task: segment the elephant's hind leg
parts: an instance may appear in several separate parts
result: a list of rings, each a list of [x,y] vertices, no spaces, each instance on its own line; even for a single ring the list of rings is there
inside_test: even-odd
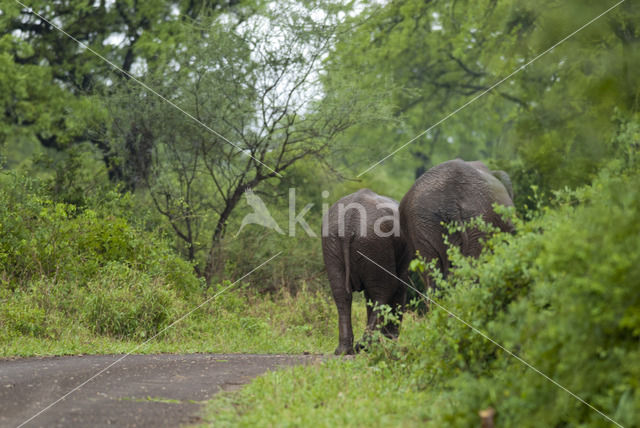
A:
[[[354,350],[353,345],[354,339],[352,327],[351,313],[352,301],[352,293],[347,291],[345,287],[345,273],[341,270],[334,269],[329,272],[329,280],[333,296],[338,312],[339,334],[339,344],[335,351],[336,356],[345,354],[350,355],[354,354]]]
[[[398,315],[396,307],[400,300],[404,301],[403,291],[399,282],[382,271],[382,275],[370,278],[365,291],[365,297],[367,301],[367,325],[362,338],[356,346],[356,350],[359,351],[366,348],[372,337],[372,333],[379,329],[383,335],[390,338],[396,338],[398,334],[398,326],[394,321],[386,320],[384,316],[381,312],[380,306],[384,305],[388,305],[392,307],[391,315]]]
[[[390,304],[393,313],[397,318],[397,322],[388,323],[381,328],[384,335],[390,338],[394,339],[398,338],[400,325],[402,321],[403,313],[406,303],[407,290],[405,284],[401,283],[401,281],[397,281],[397,288],[395,293],[391,299]]]

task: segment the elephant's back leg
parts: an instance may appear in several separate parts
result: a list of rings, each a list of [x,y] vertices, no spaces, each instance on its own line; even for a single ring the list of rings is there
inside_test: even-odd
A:
[[[354,341],[351,317],[352,295],[351,291],[346,289],[346,271],[344,261],[338,254],[332,254],[325,252],[324,257],[325,264],[332,293],[338,314],[339,340],[339,344],[335,351],[337,355],[354,353],[353,345]]]
[[[403,313],[404,309],[406,305],[407,291],[407,286],[403,283],[401,281],[395,293],[392,297],[389,303],[392,309],[393,313],[397,318],[397,323],[391,323],[385,326],[383,333],[389,337],[393,338],[397,338],[399,334],[399,328],[402,321]]]
[[[440,224],[437,219],[421,219],[417,227],[414,228],[412,238],[414,253],[408,258],[412,259],[416,257],[415,251],[419,252],[420,256],[424,258],[427,263],[434,259],[436,260],[436,266],[446,278],[448,271],[448,260],[446,252],[446,247],[443,236],[446,231]],[[423,279],[427,287],[432,287],[432,278],[426,271]]]
[[[369,302],[366,304],[381,305],[389,305],[395,308],[395,302],[402,299],[402,291],[405,287],[397,277],[397,269],[395,257],[392,246],[388,245],[383,248],[378,248],[375,250],[369,250],[369,254],[363,250],[363,253],[369,258],[376,262],[375,263],[363,257],[358,263],[359,275],[364,285],[366,298]],[[383,321],[378,310],[374,310],[368,311],[367,330],[369,333],[379,327]],[[387,329],[383,327],[383,332],[388,335]]]

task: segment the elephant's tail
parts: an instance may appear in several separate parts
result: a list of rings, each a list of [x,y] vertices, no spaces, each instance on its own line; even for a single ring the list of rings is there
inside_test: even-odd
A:
[[[350,251],[351,241],[353,238],[353,236],[350,236],[345,239],[344,238],[342,247],[343,253],[343,259],[345,266],[345,289],[348,295],[352,293],[350,277]]]

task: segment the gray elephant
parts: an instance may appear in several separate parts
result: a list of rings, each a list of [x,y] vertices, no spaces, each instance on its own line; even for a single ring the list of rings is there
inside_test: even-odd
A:
[[[443,224],[460,224],[468,221],[475,217],[481,216],[485,222],[490,223],[502,230],[512,232],[513,228],[511,223],[502,219],[493,209],[492,204],[496,203],[506,206],[513,206],[513,193],[509,177],[504,171],[490,171],[485,164],[479,161],[467,162],[460,159],[445,162],[432,168],[419,177],[400,203],[400,214],[401,234],[406,239],[408,259],[415,257],[416,250],[428,261],[436,258],[436,264],[445,278],[450,268],[446,247],[443,236],[448,232]],[[478,256],[481,251],[480,239],[484,234],[476,229],[471,229],[464,232],[457,232],[449,237],[449,242],[460,247],[462,254],[468,256]],[[427,286],[431,286],[428,274],[425,278]]]
[[[322,247],[324,260],[333,296],[337,307],[339,320],[339,345],[335,351],[337,355],[354,353],[354,341],[351,318],[352,292],[363,291],[366,299],[379,305],[389,305],[397,316],[401,316],[399,309],[405,304],[406,288],[395,276],[406,277],[406,270],[399,265],[399,261],[406,259],[404,242],[400,236],[398,201],[379,195],[368,189],[363,189],[342,198],[331,207],[323,219]],[[398,337],[398,326],[392,323],[383,326],[378,311],[367,305],[368,320],[363,343],[373,329],[380,328],[386,337]],[[392,276],[366,258],[366,256],[393,274]],[[359,343],[355,350],[359,350],[363,345]]]

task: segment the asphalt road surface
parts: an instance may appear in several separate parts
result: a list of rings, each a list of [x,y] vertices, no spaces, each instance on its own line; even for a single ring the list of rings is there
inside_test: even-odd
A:
[[[220,390],[234,389],[267,371],[287,366],[312,363],[321,357],[316,356],[229,354],[201,354],[179,355],[164,354],[160,355],[130,355],[64,399],[25,424],[24,427],[174,427],[200,422],[201,403]],[[0,360],[0,427],[17,427],[83,382],[121,357],[121,355],[101,355],[13,359]]]

